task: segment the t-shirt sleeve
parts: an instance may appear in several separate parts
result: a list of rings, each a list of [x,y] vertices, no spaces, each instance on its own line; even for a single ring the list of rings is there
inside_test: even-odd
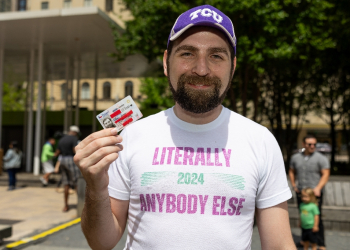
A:
[[[288,186],[285,169],[284,162],[281,151],[277,142],[271,132],[266,129],[264,135],[262,152],[263,152],[261,164],[259,174],[259,184],[257,192],[256,200],[256,204],[257,208],[261,209],[271,207],[279,204],[291,198],[292,196],[289,186]]]
[[[119,156],[110,166],[108,172],[109,178],[109,182],[108,189],[110,197],[121,200],[130,200],[130,181],[129,168],[127,162],[127,145],[126,140],[127,142],[126,130],[122,130],[124,131],[120,134],[123,138],[123,142],[121,143],[123,146],[123,150],[119,152]]]
[[[320,213],[318,206],[315,204],[313,210],[313,214],[315,215],[319,215]]]
[[[329,161],[327,157],[323,155],[321,155],[319,162],[320,168],[321,170],[326,169],[330,169],[330,165]]]

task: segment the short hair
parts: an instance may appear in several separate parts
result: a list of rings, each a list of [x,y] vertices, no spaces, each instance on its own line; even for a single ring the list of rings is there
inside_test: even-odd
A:
[[[304,192],[308,195],[309,195],[310,199],[310,203],[311,202],[315,204],[318,205],[318,202],[316,197],[312,188],[308,187],[303,189],[302,188],[302,192]]]
[[[304,144],[306,142],[306,138],[307,139],[313,138],[317,140],[317,138],[315,136],[311,134],[307,134],[303,139]]]

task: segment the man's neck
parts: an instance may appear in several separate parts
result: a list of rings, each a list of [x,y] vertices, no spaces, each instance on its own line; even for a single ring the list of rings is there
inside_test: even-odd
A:
[[[182,109],[178,103],[176,103],[174,107],[174,112],[177,117],[182,120],[189,123],[201,125],[199,124],[206,124],[211,122],[215,120],[220,114],[222,110],[223,106],[221,105],[218,106],[212,110],[208,112],[199,114],[193,113]]]
[[[303,153],[305,156],[309,156],[313,154],[313,152],[304,151]]]

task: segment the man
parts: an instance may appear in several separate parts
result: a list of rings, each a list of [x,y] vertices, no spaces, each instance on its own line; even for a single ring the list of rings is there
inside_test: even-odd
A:
[[[297,195],[298,208],[300,208],[301,198],[301,190],[305,188],[310,187],[313,189],[314,193],[318,200],[319,211],[320,211],[319,219],[318,245],[320,249],[324,250],[325,249],[324,227],[322,221],[322,198],[323,194],[322,192],[323,188],[326,184],[329,178],[330,172],[330,165],[328,160],[325,156],[320,153],[316,151],[316,147],[317,139],[312,135],[308,135],[304,137],[303,142],[304,151],[296,154],[292,156],[290,164],[289,175],[292,186]],[[298,181],[298,185],[296,185],[296,177]]]
[[[44,145],[42,149],[41,158],[43,169],[44,174],[40,179],[44,186],[47,186],[48,184],[49,179],[50,175],[56,170],[54,169],[52,158],[58,155],[54,153],[53,147],[55,144],[56,140],[53,138],[49,138],[47,142]]]
[[[263,249],[296,249],[291,236],[286,200],[291,197],[286,178],[282,156],[276,141],[267,129],[225,108],[221,104],[230,85],[236,65],[235,53],[236,41],[231,20],[219,10],[209,5],[189,9],[178,18],[171,31],[163,60],[164,72],[167,77],[176,102],[174,107],[130,125],[118,136],[116,129],[108,129],[94,133],[81,142],[76,148],[75,161],[80,168],[87,183],[85,206],[82,217],[82,229],[92,249],[112,249],[120,239],[128,220],[128,236],[125,249],[250,249],[255,210]]]
[[[61,138],[58,145],[56,152],[57,155],[61,155],[60,160],[60,166],[62,173],[62,182],[64,186],[64,207],[62,211],[65,212],[69,211],[68,199],[69,195],[69,189],[76,189],[77,181],[81,174],[79,169],[73,161],[73,159],[75,152],[75,148],[78,143],[78,134],[81,132],[77,126],[70,126],[69,133]]]
[[[109,128],[116,127],[111,118],[108,117],[103,120],[103,125],[104,123],[105,128]]]

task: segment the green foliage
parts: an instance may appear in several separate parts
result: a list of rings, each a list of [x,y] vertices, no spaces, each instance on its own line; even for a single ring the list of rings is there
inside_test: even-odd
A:
[[[230,103],[231,108],[245,116],[254,113],[253,119],[260,122],[268,121],[283,151],[291,153],[291,148],[303,123],[306,113],[315,108],[317,102],[316,97],[321,85],[326,87],[331,76],[341,80],[340,86],[349,85],[350,49],[348,43],[350,39],[350,29],[346,28],[350,25],[350,2],[346,0],[194,0],[124,0],[126,6],[134,16],[133,20],[126,23],[126,29],[123,33],[114,29],[115,46],[118,52],[114,55],[120,60],[131,54],[140,53],[144,55],[151,61],[160,60],[167,45],[167,40],[171,29],[177,17],[183,12],[198,5],[209,4],[219,9],[231,18],[237,38],[237,66],[234,78],[225,104]],[[158,105],[164,107],[168,106],[162,102],[162,96],[166,92],[166,88],[161,88],[158,92],[154,90],[156,82],[145,82],[146,86],[143,94],[151,96],[149,103],[144,100],[146,106]],[[248,112],[250,107],[250,100],[254,105],[253,112]],[[321,76],[325,74],[327,76],[325,80]]]
[[[171,107],[175,104],[171,93],[169,89],[168,82],[166,77],[162,77],[154,78],[149,77],[141,80],[142,82],[140,89],[141,94],[147,97],[140,101],[141,109],[149,109],[149,108],[153,109],[157,108],[163,110]]]
[[[3,110],[6,111],[23,111],[25,108],[25,97],[26,93],[25,89],[21,85],[17,85],[13,84],[3,83]]]

